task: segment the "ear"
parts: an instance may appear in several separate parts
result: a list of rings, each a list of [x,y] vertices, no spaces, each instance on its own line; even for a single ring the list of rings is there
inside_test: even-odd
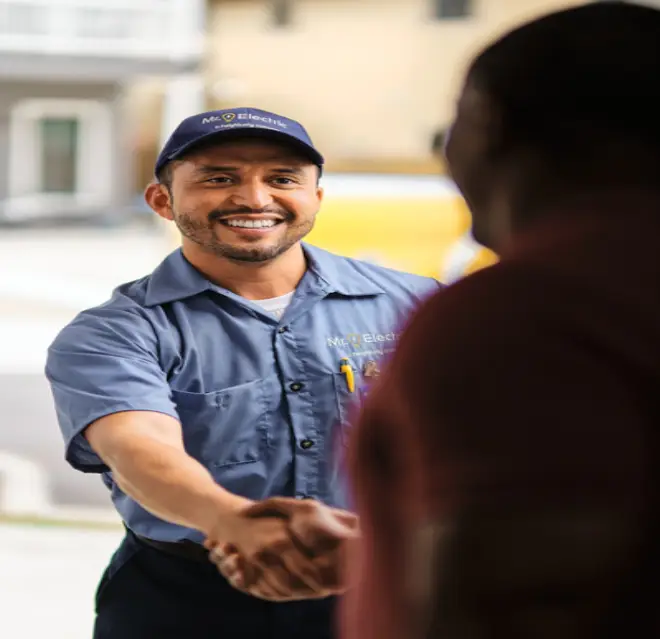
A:
[[[325,192],[323,188],[323,187],[318,186],[316,189],[316,194],[319,202],[320,204],[323,200]]]
[[[175,219],[172,208],[171,196],[169,191],[164,184],[156,182],[151,182],[147,187],[144,194],[145,200],[152,210],[164,219],[171,221]]]

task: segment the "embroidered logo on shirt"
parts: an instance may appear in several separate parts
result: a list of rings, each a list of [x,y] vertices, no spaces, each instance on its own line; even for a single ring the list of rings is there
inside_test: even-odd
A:
[[[328,347],[344,347],[349,346],[357,350],[371,348],[376,345],[392,344],[398,340],[400,333],[391,332],[387,333],[350,333],[342,336],[326,337]]]
[[[348,356],[359,357],[373,357],[385,355],[393,352],[400,333],[392,332],[384,333],[371,332],[367,333],[349,333],[344,335],[332,336],[326,337],[326,343],[329,348],[341,350]]]

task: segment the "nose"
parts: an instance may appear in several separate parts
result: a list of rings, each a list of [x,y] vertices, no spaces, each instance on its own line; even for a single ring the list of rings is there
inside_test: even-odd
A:
[[[246,207],[257,210],[264,209],[273,204],[273,199],[269,187],[260,180],[255,179],[253,180],[245,181],[237,185],[232,196],[233,203],[239,206]]]

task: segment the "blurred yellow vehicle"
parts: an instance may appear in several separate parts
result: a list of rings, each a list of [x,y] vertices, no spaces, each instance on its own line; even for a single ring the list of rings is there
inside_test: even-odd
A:
[[[382,265],[436,278],[444,282],[449,282],[497,261],[494,255],[474,242],[469,235],[470,217],[467,207],[449,179],[437,176],[359,175],[328,175],[323,180],[326,196],[314,230],[308,238],[309,242],[340,254],[372,261]]]
[[[327,174],[322,181],[325,192],[325,198],[314,229],[306,241],[336,253],[377,263],[385,266],[432,277],[448,283],[495,262],[496,256],[473,241],[469,235],[470,217],[464,202],[448,178],[434,176]]]

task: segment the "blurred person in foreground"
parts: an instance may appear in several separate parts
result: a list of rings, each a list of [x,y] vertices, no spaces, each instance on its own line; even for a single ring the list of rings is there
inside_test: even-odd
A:
[[[452,174],[472,210],[474,238],[501,254],[501,262],[453,285],[427,303],[405,331],[390,365],[373,389],[353,437],[352,468],[363,540],[352,564],[357,585],[345,599],[345,639],[483,639],[579,639],[659,636],[657,434],[660,418],[660,10],[611,1],[556,12],[520,26],[491,44],[474,60],[466,79],[445,153]]]
[[[301,125],[289,118],[250,107],[192,115],[181,123],[162,150],[155,168],[156,180],[146,189],[146,200],[157,215],[178,225],[183,244],[147,277],[120,286],[107,303],[82,313],[60,333],[49,350],[47,367],[69,463],[81,472],[101,473],[126,527],[126,533],[97,590],[95,639],[240,638],[329,639],[335,635],[335,596],[344,592],[342,551],[356,533],[356,517],[342,509],[348,506],[344,479],[335,469],[335,458],[343,457],[346,417],[409,311],[440,286],[437,281],[333,255],[301,241],[312,229],[324,194],[319,182],[324,160]]]

